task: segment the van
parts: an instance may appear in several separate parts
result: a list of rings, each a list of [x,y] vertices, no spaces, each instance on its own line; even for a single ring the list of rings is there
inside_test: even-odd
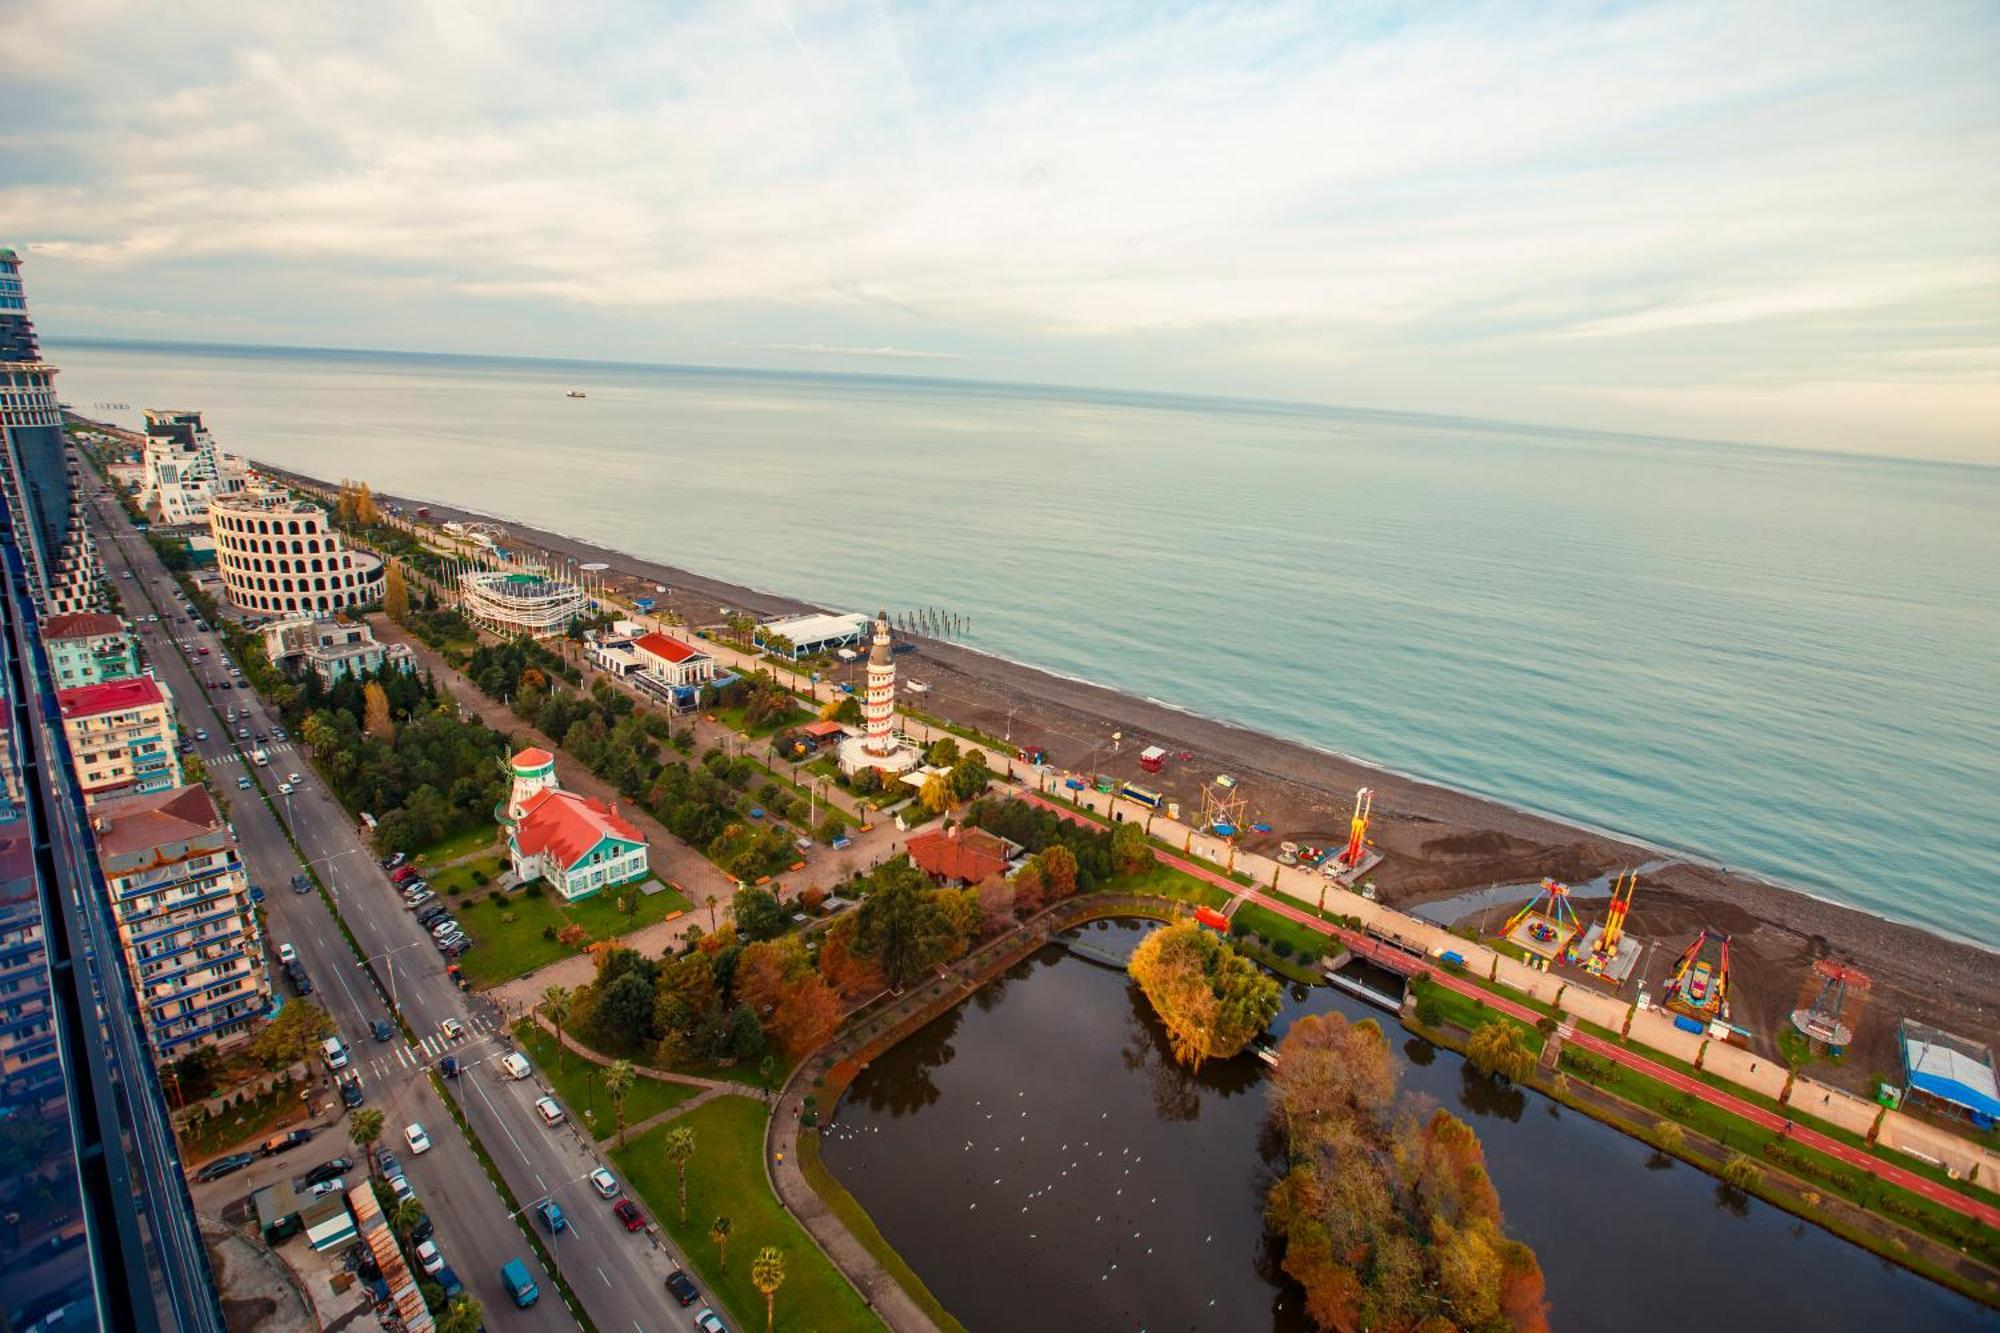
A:
[[[338,1037],[329,1037],[323,1041],[321,1047],[325,1063],[329,1069],[336,1070],[346,1067],[349,1062],[349,1053]]]
[[[518,1308],[526,1308],[533,1305],[539,1297],[539,1289],[524,1263],[516,1257],[501,1267],[500,1275],[503,1285]]]
[[[532,1076],[532,1068],[527,1058],[518,1052],[510,1052],[500,1062],[502,1070],[510,1077],[516,1080],[524,1080]]]
[[[265,766],[268,762],[268,756],[266,751],[260,748],[254,751],[252,757],[255,764],[259,766]]]

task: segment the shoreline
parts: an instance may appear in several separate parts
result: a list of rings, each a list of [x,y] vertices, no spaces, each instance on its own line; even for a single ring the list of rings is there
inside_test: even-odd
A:
[[[1628,867],[1651,864],[1630,910],[1629,932],[1650,943],[1633,977],[1655,994],[1675,958],[1704,926],[1732,936],[1732,1021],[1752,1031],[1758,1049],[1775,1055],[1775,1035],[1808,988],[1812,961],[1828,955],[1859,966],[1875,980],[1872,1001],[1845,1061],[1819,1068],[1819,1076],[1866,1093],[1871,1073],[1901,1081],[1893,1028],[1906,1015],[1991,1044],[2000,1025],[2000,950],[1850,906],[1685,852],[1453,787],[960,644],[911,635],[921,650],[901,660],[905,679],[922,678],[931,688],[918,702],[905,694],[902,703],[992,735],[1040,742],[1057,768],[1091,769],[1143,782],[1198,812],[1200,791],[1217,771],[1241,778],[1273,833],[1245,839],[1245,848],[1275,851],[1278,841],[1344,843],[1354,790],[1367,785],[1377,793],[1372,840],[1389,858],[1369,876],[1383,903],[1403,910],[1494,884],[1532,885],[1545,876],[1574,884]],[[612,591],[650,596],[695,624],[713,623],[722,606],[767,615],[823,609],[801,599],[666,565],[576,537],[429,498],[382,494],[380,500],[430,509],[432,521],[485,519],[506,525],[512,545],[579,562],[604,561]],[[1135,756],[1146,744],[1159,744],[1176,757],[1161,774],[1141,774]],[[324,486],[330,482],[253,460],[262,472]]]

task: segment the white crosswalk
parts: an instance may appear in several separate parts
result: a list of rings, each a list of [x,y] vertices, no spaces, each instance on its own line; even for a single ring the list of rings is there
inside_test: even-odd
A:
[[[259,746],[253,741],[241,742],[255,749],[264,749],[267,757],[292,752],[295,748],[294,742],[269,743]],[[216,757],[212,762],[218,764],[243,763],[243,756],[232,750],[227,753]]]
[[[414,1046],[406,1044],[392,1048],[389,1052],[368,1061],[363,1065],[358,1061],[352,1075],[358,1083],[365,1083],[368,1077],[384,1078],[425,1068],[446,1055],[477,1044],[481,1037],[499,1032],[499,1025],[484,1016],[475,1016],[466,1021],[467,1035],[456,1041],[448,1040],[440,1033],[423,1036]]]

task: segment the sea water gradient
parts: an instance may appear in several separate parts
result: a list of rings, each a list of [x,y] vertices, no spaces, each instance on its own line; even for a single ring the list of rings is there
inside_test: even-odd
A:
[[[1342,410],[912,380],[382,354],[55,343],[66,401],[199,408],[226,450],[479,509],[694,570],[842,608],[939,606],[973,617],[972,646],[1721,862],[1863,909],[2000,947],[2000,471]]]

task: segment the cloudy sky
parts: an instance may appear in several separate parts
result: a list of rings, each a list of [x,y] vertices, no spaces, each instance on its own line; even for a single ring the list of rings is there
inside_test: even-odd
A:
[[[29,292],[45,334],[512,353],[926,374],[1285,398],[2000,463],[2000,12],[1992,3],[1221,5],[746,0],[718,5],[477,3],[120,5],[100,0],[0,0],[0,239],[27,250]]]

